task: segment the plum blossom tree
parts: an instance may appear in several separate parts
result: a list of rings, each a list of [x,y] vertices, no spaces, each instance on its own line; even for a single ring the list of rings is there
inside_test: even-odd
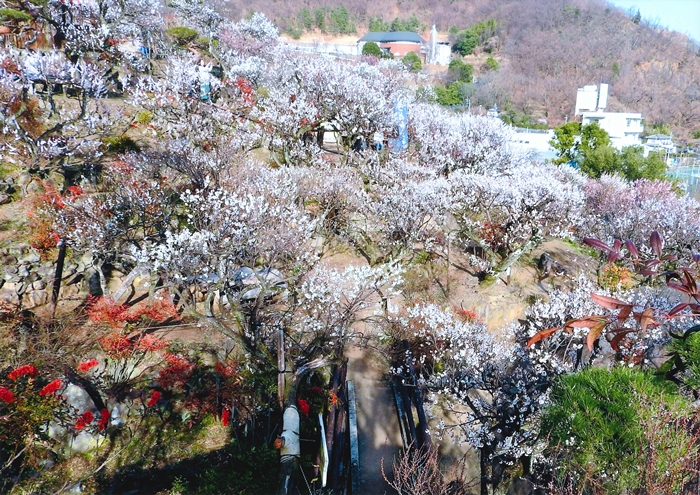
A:
[[[117,129],[125,130],[124,123],[120,124],[113,113],[98,99],[106,94],[105,66],[80,59],[73,64],[62,52],[51,51],[44,55],[33,53],[6,52],[0,56],[4,61],[0,73],[0,90],[5,103],[2,107],[2,149],[4,154],[17,162],[25,163],[29,170],[56,170],[63,173],[74,168],[97,163],[102,154],[100,138],[109,135]],[[56,86],[79,95],[78,101],[65,98],[56,98],[54,94]],[[35,81],[42,81],[46,90],[43,96],[31,94]]]
[[[343,151],[346,155],[358,138],[369,140],[376,131],[390,132],[394,123],[393,103],[400,97],[400,89],[390,71],[362,63],[356,64],[338,64],[324,59],[314,58],[304,59],[304,63],[300,68],[297,61],[281,59],[275,67],[273,79],[266,81],[269,96],[262,98],[252,115],[263,124],[263,128],[272,130],[271,143],[274,148],[281,148],[282,154],[304,143],[303,137],[311,132],[332,131],[340,135]]]
[[[457,443],[466,443],[480,451],[480,493],[487,495],[489,485],[496,487],[500,481],[503,465],[530,456],[537,433],[537,420],[542,405],[546,403],[550,380],[547,370],[539,363],[532,360],[524,346],[500,340],[490,334],[483,323],[462,321],[433,304],[423,304],[407,308],[405,316],[393,316],[390,322],[402,329],[403,333],[418,346],[417,365],[422,376],[422,385],[434,392],[435,402],[447,405],[454,422],[441,421],[437,427],[438,435],[447,434]]]
[[[446,176],[457,170],[463,170],[468,173],[476,173],[501,172],[511,167],[520,158],[518,152],[509,146],[509,130],[500,120],[468,114],[454,114],[436,105],[416,104],[409,109],[409,128],[411,137],[416,146],[417,162],[427,167],[433,167]]]
[[[403,259],[410,256],[415,249],[432,249],[436,242],[441,239],[451,202],[451,183],[431,169],[416,164],[399,157],[387,159],[385,163],[369,162],[360,168],[367,183],[368,194],[366,207],[359,211],[355,222],[351,223],[346,232],[346,237],[370,264],[381,263],[389,259]]]
[[[458,225],[458,236],[465,248],[479,247],[485,255],[482,260],[473,257],[473,262],[486,274],[490,273],[497,274],[505,270],[539,243],[546,236],[567,237],[582,222],[583,196],[580,187],[580,177],[574,172],[551,165],[524,162],[510,169],[486,175],[466,172],[462,170],[452,173],[449,178],[452,184],[454,200],[451,210]]]
[[[656,229],[664,240],[666,250],[677,256],[687,259],[690,249],[698,249],[700,240],[697,235],[700,230],[700,203],[686,195],[679,196],[672,184],[666,181],[651,181],[642,179],[630,184],[621,177],[604,175],[598,180],[589,180],[585,188],[586,198],[587,221],[582,229],[583,236],[594,237],[610,244],[615,238],[624,241],[629,239],[639,246],[645,246],[652,232]]]

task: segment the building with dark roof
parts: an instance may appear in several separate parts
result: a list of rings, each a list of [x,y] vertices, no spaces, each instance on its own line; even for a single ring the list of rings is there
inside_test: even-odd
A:
[[[358,53],[361,53],[365,43],[370,42],[375,42],[383,50],[389,52],[393,55],[401,58],[410,52],[414,52],[419,55],[423,54],[426,50],[427,42],[418,34],[414,32],[398,31],[396,32],[369,32],[357,41],[358,49]]]

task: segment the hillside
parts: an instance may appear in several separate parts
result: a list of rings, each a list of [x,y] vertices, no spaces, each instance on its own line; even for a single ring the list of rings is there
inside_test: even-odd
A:
[[[350,15],[346,24],[360,35],[366,31],[370,19],[380,18],[389,23],[395,18],[407,19],[415,15],[427,29],[434,22],[443,34],[453,27],[461,29],[490,18],[500,21],[498,36],[491,45],[496,49],[491,55],[499,61],[499,70],[479,74],[478,66],[473,103],[499,107],[537,119],[544,118],[551,124],[558,124],[572,117],[576,89],[586,84],[610,83],[610,111],[641,111],[647,124],[668,125],[678,138],[687,139],[700,128],[700,48],[682,34],[666,31],[642,19],[632,19],[627,13],[600,0],[477,0],[469,2],[438,0],[427,4],[406,0],[355,1],[343,3],[321,0],[313,5],[297,0],[261,0],[254,8],[274,18],[283,31],[303,22],[297,14],[305,8],[313,15],[325,8],[326,16],[344,5]],[[240,0],[231,0],[220,5],[222,11],[236,20],[250,11],[249,4]]]

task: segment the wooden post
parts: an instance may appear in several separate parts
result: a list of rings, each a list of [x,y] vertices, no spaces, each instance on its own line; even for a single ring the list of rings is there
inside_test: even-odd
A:
[[[351,494],[356,495],[360,494],[360,472],[359,455],[358,432],[357,424],[356,401],[354,382],[351,380],[346,383],[347,390],[348,410],[349,433],[350,451],[350,468]]]
[[[336,390],[337,402],[335,406],[336,411],[334,432],[333,433],[333,448],[331,454],[331,460],[329,474],[329,489],[339,492],[342,488],[345,471],[344,467],[346,455],[345,442],[347,421],[345,387],[345,380],[347,373],[347,364],[346,362],[339,366],[338,375],[338,386]]]
[[[55,315],[56,307],[61,285],[64,265],[67,252],[67,242],[62,239],[59,242],[59,249],[55,272],[52,287],[50,307],[52,319]]]
[[[280,408],[284,409],[284,403],[286,382],[285,371],[286,373],[285,350],[284,331],[281,327],[278,331],[277,355],[278,361],[278,400]]]
[[[406,351],[406,363],[413,386],[411,390],[411,397],[415,405],[418,419],[417,438],[418,448],[426,447],[430,448],[432,443],[428,430],[428,423],[424,408],[421,394],[418,388],[418,381],[413,364],[413,359],[408,341],[404,340],[404,347]]]

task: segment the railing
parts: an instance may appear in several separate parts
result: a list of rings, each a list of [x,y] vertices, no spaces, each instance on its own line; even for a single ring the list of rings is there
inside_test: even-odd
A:
[[[700,200],[700,158],[693,158],[685,157],[676,159],[674,163],[669,168],[668,175],[671,177],[679,180],[685,184],[687,192],[693,198]]]

